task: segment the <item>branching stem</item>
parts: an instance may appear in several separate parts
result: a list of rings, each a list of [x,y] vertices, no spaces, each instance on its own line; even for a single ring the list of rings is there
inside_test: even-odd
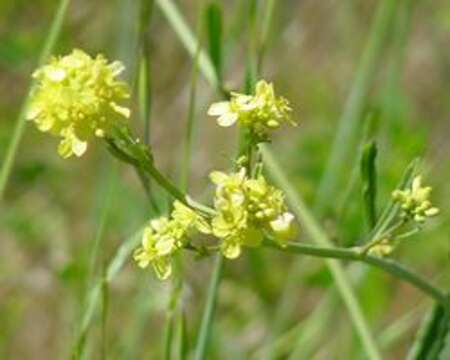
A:
[[[308,255],[318,257],[339,259],[362,262],[379,268],[404,281],[409,283],[426,294],[430,296],[450,310],[450,299],[449,294],[445,291],[440,289],[433,285],[425,278],[393,260],[374,256],[362,253],[358,248],[338,248],[324,247],[299,243],[290,242],[284,247],[279,247],[276,243],[269,241],[265,241],[264,246],[277,249],[284,252]]]

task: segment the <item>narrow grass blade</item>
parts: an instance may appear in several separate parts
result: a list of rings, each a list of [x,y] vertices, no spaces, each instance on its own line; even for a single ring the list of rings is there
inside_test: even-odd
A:
[[[197,47],[194,55],[191,76],[191,82],[189,98],[188,113],[184,143],[183,161],[180,165],[181,169],[180,180],[181,189],[187,193],[189,186],[189,173],[191,168],[192,152],[192,147],[194,139],[194,135],[196,128],[196,100],[199,64],[199,60],[201,52],[201,41],[202,23],[200,15],[197,25],[197,37],[199,40],[197,43]]]
[[[137,87],[139,110],[139,116],[144,126],[144,136],[145,142],[148,146],[150,143],[150,126],[152,103],[152,89],[150,52],[149,37],[149,31],[150,21],[152,14],[154,0],[141,0],[140,7],[139,32],[139,39],[137,55],[139,61],[139,65],[137,75]]]
[[[269,36],[271,32],[273,20],[274,10],[275,10],[276,0],[266,0],[266,3],[264,15],[264,19],[262,23],[260,46],[258,52],[258,56],[257,73],[261,73],[263,65],[264,58],[267,48],[269,40]]]
[[[360,121],[368,93],[377,68],[377,63],[381,57],[386,37],[389,33],[391,21],[396,9],[397,1],[391,0],[384,0],[379,3],[368,41],[357,70],[355,79],[353,84],[343,112],[338,123],[338,128],[331,148],[330,155],[325,168],[324,173],[319,185],[315,207],[318,214],[322,214],[329,206],[329,200],[336,191],[341,180],[340,175],[351,154],[355,150],[357,135],[360,128]]]
[[[376,172],[376,167],[377,147],[375,141],[370,141],[364,146],[360,164],[361,168],[362,191],[365,208],[365,211],[369,228],[373,228],[375,226],[377,217],[376,212],[377,177]]]
[[[32,82],[29,89],[28,94],[20,110],[11,140],[8,146],[5,157],[2,163],[0,171],[0,202],[3,197],[5,190],[12,168],[19,145],[25,129],[26,121],[26,117],[25,119],[29,98],[33,89],[34,83]],[[70,1],[71,0],[60,0],[59,4],[51,25],[50,30],[46,39],[38,61],[38,66],[43,65],[52,52],[54,48],[62,28],[63,23]]]
[[[219,3],[214,1],[208,4],[205,10],[205,15],[207,27],[208,43],[209,56],[214,66],[216,72],[216,76],[221,83],[223,68],[223,58],[222,51],[223,41],[222,37],[223,27],[223,18],[222,7]]]
[[[446,340],[450,333],[450,313],[441,305],[435,304],[431,310],[418,334],[416,341],[413,345],[408,355],[408,360],[429,360],[440,359],[444,360],[449,358],[440,357],[444,348]]]
[[[157,4],[176,33],[185,45],[191,56],[194,56],[197,48],[197,40],[180,13],[172,0],[155,0]],[[214,69],[214,66],[209,58],[202,49],[199,56],[199,65],[202,70],[202,72],[208,82],[216,89],[222,91],[220,82]]]
[[[431,359],[437,359],[441,351],[445,344],[446,337],[450,331],[450,314],[441,305],[435,304],[428,315],[424,325],[419,332],[418,337],[408,356],[408,360]]]
[[[138,81],[138,88],[139,114],[141,121],[144,125],[144,140],[147,145],[150,145],[150,135],[151,113],[152,96],[151,87],[151,77],[150,60],[147,55],[144,49],[140,59]]]
[[[348,276],[341,264],[334,260],[327,260],[327,265],[334,278],[339,293],[343,301],[346,306],[353,324],[360,338],[368,356],[372,359],[381,359],[381,356],[358,301],[351,286]],[[288,180],[273,156],[264,146],[263,153],[266,168],[273,178],[284,191],[294,213],[302,223],[305,230],[313,241],[320,246],[333,246],[331,242],[309,210],[304,203],[303,200]]]
[[[401,82],[405,59],[405,55],[411,28],[411,21],[413,9],[420,1],[404,0],[399,2],[398,14],[396,22],[392,32],[392,58],[389,63],[387,72],[386,85],[382,94],[384,115],[388,126],[395,124],[402,115],[399,111],[401,108]]]
[[[187,358],[189,350],[189,341],[187,331],[186,318],[185,314],[182,310],[178,312],[177,325],[177,354],[176,352],[177,359],[182,360]]]
[[[107,353],[108,346],[107,345],[107,322],[109,307],[109,286],[108,282],[106,278],[106,266],[107,265],[103,264],[102,278],[101,285],[101,359],[104,360],[108,358]]]
[[[81,317],[81,325],[77,335],[72,354],[72,358],[79,359],[82,355],[85,342],[90,326],[95,314],[98,305],[101,298],[101,289],[103,281],[107,281],[109,283],[112,281],[128,259],[134,248],[139,244],[142,234],[142,230],[140,230],[125,241],[118,249],[116,253],[109,263],[105,270],[105,276],[99,278],[89,292],[87,304]]]
[[[207,358],[206,356],[207,348],[211,334],[213,321],[213,317],[215,312],[217,294],[223,268],[223,258],[220,254],[216,257],[212,275],[210,281],[207,297],[202,318],[196,346],[194,360],[202,360]]]
[[[175,320],[172,312],[171,312],[167,314],[166,319],[166,327],[164,332],[163,343],[163,356],[165,360],[171,360],[172,358],[172,345],[173,341],[174,325]]]

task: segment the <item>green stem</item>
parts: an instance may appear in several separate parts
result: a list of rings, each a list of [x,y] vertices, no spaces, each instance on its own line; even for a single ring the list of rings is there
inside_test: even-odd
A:
[[[276,243],[269,241],[265,241],[264,244],[267,247],[274,248],[284,252],[294,253],[318,257],[357,261],[365,263],[379,268],[410,284],[433,298],[444,306],[450,309],[450,300],[446,292],[429,283],[427,279],[412,271],[393,260],[369,255],[363,254],[356,248],[342,248],[322,247],[298,243],[290,242],[284,247],[279,247]]]
[[[285,174],[271,153],[266,146],[262,146],[265,166],[278,184],[285,192],[287,200],[291,205],[293,211],[299,220],[301,220],[306,231],[314,242],[320,246],[332,247],[332,244],[327,235],[307,207],[300,195],[288,180]],[[360,337],[368,356],[372,359],[382,359],[364,315],[352,288],[350,280],[342,265],[335,260],[327,259],[327,264],[336,283],[337,288],[343,301],[346,306],[354,326]]]
[[[371,359],[381,359],[373,337],[371,333],[352,289],[347,275],[341,265],[334,260],[328,260],[327,263],[331,270],[342,298],[349,311],[352,320],[365,348],[367,353]],[[287,192],[287,197],[296,209],[296,214],[307,225],[308,231],[313,239],[319,244],[328,246],[330,242],[325,234],[310,212],[303,203],[303,201],[285,177],[285,175],[273,157],[269,150],[263,147],[263,154],[266,159],[269,158],[271,165],[269,169],[279,181],[281,177],[282,188]],[[186,31],[191,36],[187,36],[182,30],[186,30],[187,26],[180,13],[172,1],[168,0],[158,0],[157,2],[167,19],[173,27],[183,44],[192,55],[197,43],[196,39],[192,37],[192,32]],[[215,76],[211,77],[212,66],[206,66],[200,60],[199,67],[205,77],[215,89],[217,84]]]
[[[166,326],[164,338],[164,359],[167,360],[171,360],[172,356],[172,343],[173,335],[174,319],[174,315],[172,311],[171,311],[167,314],[166,319]]]
[[[210,282],[208,293],[200,327],[197,343],[195,351],[195,360],[202,360],[206,358],[206,351],[210,336],[213,319],[214,314],[216,305],[216,296],[218,289],[223,269],[223,259],[222,255],[218,254],[216,260],[212,276]]]
[[[186,195],[182,192],[164,175],[155,167],[153,163],[147,162],[144,164],[142,164],[142,168],[163,188],[174,198],[178,200],[184,204],[190,206],[187,200]]]
[[[366,244],[360,249],[361,253],[365,254],[366,253],[372,248],[387,239],[390,240],[394,235],[395,231],[396,231],[402,227],[406,223],[405,219],[402,219],[402,220],[398,222],[392,226],[391,227],[376,238],[375,238]]]
[[[0,201],[3,197],[4,193],[12,168],[19,144],[23,135],[25,129],[27,109],[30,97],[34,87],[34,82],[32,82],[28,91],[28,95],[22,105],[13,134],[0,170]],[[39,66],[43,65],[54,49],[56,41],[60,33],[65,15],[70,2],[70,0],[61,0],[59,4],[56,12],[49,32],[39,58],[38,65]]]

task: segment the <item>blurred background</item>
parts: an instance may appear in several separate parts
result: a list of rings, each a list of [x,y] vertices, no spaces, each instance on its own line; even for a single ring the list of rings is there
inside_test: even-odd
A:
[[[426,183],[433,185],[433,199],[442,212],[419,234],[398,248],[394,256],[446,290],[450,289],[450,216],[447,207],[450,196],[450,4],[447,0],[397,1],[388,20],[381,24],[375,36],[371,27],[386,0],[300,0],[274,1],[273,13],[264,48],[261,77],[274,82],[277,92],[290,99],[299,128],[278,131],[271,147],[307,203],[313,205],[338,124],[352,93],[365,97],[345,165],[335,176],[340,180],[320,220],[338,245],[352,245],[367,233],[359,174],[360,149],[368,134],[378,143],[378,209],[383,208],[409,162],[419,156]],[[102,146],[91,146],[83,159],[62,160],[56,153],[57,141],[27,125],[0,209],[0,359],[61,359],[70,357],[79,335],[94,280],[116,255],[117,249],[154,214],[133,171],[114,162]],[[220,289],[216,321],[210,347],[210,359],[264,359],[270,352],[275,359],[361,359],[364,353],[342,303],[333,291],[333,282],[322,260],[277,253],[266,250],[251,250],[232,263],[227,261]],[[103,356],[113,359],[162,359],[162,340],[171,284],[157,281],[151,271],[140,271],[128,255],[122,268],[108,285],[108,312],[94,311],[88,332],[84,333],[85,357],[94,359]],[[156,3],[151,13],[146,34],[150,64],[150,139],[157,165],[175,180],[179,175],[192,81],[192,60]],[[58,3],[54,0],[0,0],[0,159],[4,159],[11,136]],[[131,84],[137,82],[140,0],[71,0],[54,53],[65,54],[75,47],[123,61],[127,67],[126,77]],[[384,273],[363,267],[354,267],[355,273],[364,270],[364,280],[356,284],[357,294],[386,359],[404,359],[431,301],[425,295]],[[209,192],[209,171],[228,168],[236,150],[236,130],[219,128],[205,113],[209,104],[221,98],[199,74],[195,110],[195,130],[190,179],[190,191],[197,199]],[[223,15],[223,80],[228,89],[244,89],[252,40],[264,33],[262,26],[267,1],[215,1]],[[184,313],[188,344],[194,345],[213,259],[197,259],[188,254],[183,257],[183,290],[174,313]],[[186,0],[176,2],[192,30],[200,35],[207,48],[204,19],[209,1]],[[132,126],[143,138],[145,125],[138,115],[132,117]],[[155,185],[154,192],[161,209],[167,206],[166,197]],[[372,59],[366,74],[360,75],[368,57]],[[366,81],[355,89],[355,80],[362,76]],[[137,115],[136,95],[130,104]],[[301,232],[298,241],[311,241]],[[369,47],[379,41],[375,55]]]

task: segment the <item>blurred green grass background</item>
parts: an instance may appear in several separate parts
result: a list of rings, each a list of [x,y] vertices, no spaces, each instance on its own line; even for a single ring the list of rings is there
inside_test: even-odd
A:
[[[94,240],[101,239],[95,273],[101,273],[101,264],[109,260],[123,241],[133,233],[153,214],[132,171],[113,162],[101,146],[91,146],[85,158],[63,161],[56,155],[56,142],[27,125],[0,210],[0,359],[56,359],[69,357],[92,278],[91,267]],[[361,120],[373,117],[378,148],[379,193],[378,206],[383,206],[408,163],[419,155],[427,182],[434,187],[433,199],[443,212],[416,237],[401,246],[395,256],[447,290],[450,286],[450,216],[446,208],[450,194],[450,121],[450,4],[446,0],[401,1],[398,5],[378,61]],[[336,130],[360,60],[379,0],[277,1],[264,59],[263,77],[274,82],[277,90],[291,101],[299,127],[296,131],[279,131],[272,146],[288,175],[312,206]],[[263,250],[251,252],[225,268],[211,346],[211,359],[265,358],[258,351],[271,343],[274,314],[287,277],[295,276],[291,312],[280,327],[277,339],[302,320],[307,319],[333,282],[322,260],[304,259]],[[167,175],[178,176],[191,82],[192,61],[159,9],[155,5],[148,33],[151,67],[151,143],[157,162]],[[1,0],[0,11],[0,159],[4,159],[16,119],[58,2],[51,0]],[[109,286],[109,303],[106,336],[107,358],[161,358],[161,342],[170,285],[158,282],[150,272],[139,271],[129,257],[125,267]],[[54,54],[64,54],[76,47],[123,61],[127,66],[127,79],[135,81],[139,0],[92,1],[72,0]],[[359,298],[376,336],[388,338],[384,349],[387,359],[404,358],[430,302],[419,292],[376,270],[371,270],[358,289]],[[207,106],[218,97],[201,77],[197,89],[196,119],[197,123],[190,180],[192,193],[200,198],[207,184],[210,170],[227,168],[236,146],[236,132],[218,128],[206,114]],[[366,232],[360,181],[353,171],[359,155],[355,152],[339,174],[339,189],[330,200],[322,220],[336,244],[352,244]],[[224,20],[224,81],[228,88],[240,89],[245,77],[249,1],[222,1]],[[361,347],[339,300],[333,306],[324,331],[312,335],[311,359],[345,359],[361,357]],[[184,262],[185,280],[182,301],[190,344],[195,341],[211,266],[210,259],[197,260],[187,256]],[[87,339],[87,357],[98,358],[102,334],[101,317],[96,317]],[[194,30],[204,1],[178,1],[178,5]],[[295,348],[295,337],[284,342],[278,358],[283,358]],[[294,275],[285,273],[293,261],[304,262]],[[135,116],[131,127],[143,134],[144,124]],[[385,330],[394,323],[400,328],[390,340]],[[167,206],[164,194],[156,193],[162,207]],[[406,315],[410,314],[405,329],[399,325]],[[357,138],[362,139],[365,127],[361,124]],[[266,3],[257,1],[259,9]]]

